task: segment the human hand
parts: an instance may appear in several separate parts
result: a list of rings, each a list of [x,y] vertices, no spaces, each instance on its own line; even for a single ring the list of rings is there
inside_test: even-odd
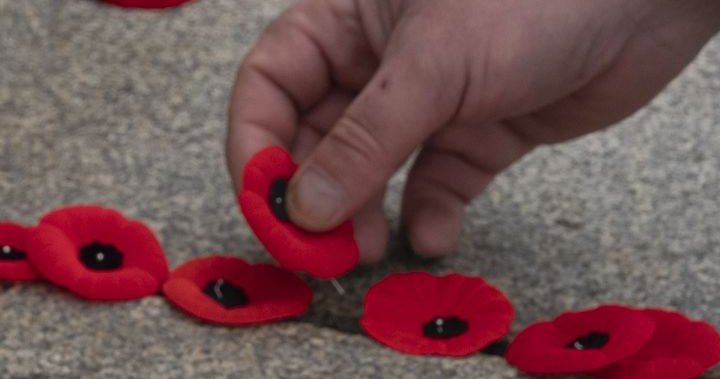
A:
[[[538,2],[514,0],[302,0],[270,25],[239,69],[232,98],[227,146],[228,165],[237,191],[241,186],[242,167],[254,153],[270,145],[283,145],[302,163],[288,190],[288,212],[294,223],[308,230],[323,232],[352,217],[363,261],[370,262],[381,259],[388,237],[388,226],[381,208],[387,180],[418,147],[423,147],[408,177],[403,203],[402,221],[414,251],[424,256],[440,256],[454,250],[462,227],[465,206],[499,173],[538,145],[560,142],[612,125],[646,104],[693,59],[699,50],[720,28],[720,0],[553,0]]]

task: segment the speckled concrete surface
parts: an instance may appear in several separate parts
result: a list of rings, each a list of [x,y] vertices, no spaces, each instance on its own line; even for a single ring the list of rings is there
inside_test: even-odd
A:
[[[695,64],[652,105],[615,129],[560,146],[539,149],[501,177],[472,205],[459,251],[450,259],[432,264],[414,259],[397,243],[388,262],[374,268],[361,269],[341,281],[349,293],[340,298],[328,283],[312,282],[318,294],[312,311],[303,320],[247,329],[227,329],[200,325],[180,314],[158,297],[125,304],[93,304],[77,300],[60,290],[42,284],[1,287],[0,306],[0,377],[7,378],[469,378],[522,378],[499,359],[479,355],[463,360],[409,357],[384,349],[360,334],[355,320],[361,312],[361,297],[370,284],[393,270],[426,269],[441,273],[456,270],[482,275],[507,292],[518,308],[514,332],[533,320],[551,317],[559,311],[609,302],[675,307],[720,326],[720,92],[720,40],[713,41]],[[160,235],[173,265],[207,253],[230,252],[256,261],[268,259],[237,212],[222,158],[227,97],[236,66],[264,25],[290,0],[204,0],[182,9],[163,13],[126,12],[82,0],[0,1],[0,218],[32,223],[45,211],[66,203],[95,202],[113,206],[148,222]],[[402,176],[392,182],[387,212],[394,221]],[[706,376],[720,379],[718,370]]]

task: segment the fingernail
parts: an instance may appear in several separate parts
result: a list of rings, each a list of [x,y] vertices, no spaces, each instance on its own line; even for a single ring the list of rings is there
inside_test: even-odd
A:
[[[299,177],[291,183],[288,199],[288,209],[291,219],[305,229],[319,231],[328,229],[339,223],[345,201],[345,196],[339,184],[333,179],[316,167],[309,167],[300,173]]]

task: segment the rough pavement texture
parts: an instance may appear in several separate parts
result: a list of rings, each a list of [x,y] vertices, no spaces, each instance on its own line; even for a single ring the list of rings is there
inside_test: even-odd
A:
[[[61,290],[42,284],[5,286],[0,295],[0,377],[7,378],[373,378],[522,378],[500,359],[478,356],[462,360],[408,357],[383,348],[359,333],[356,321],[361,312],[361,299],[370,284],[393,270],[426,269],[438,272],[460,271],[482,275],[508,293],[518,307],[514,333],[533,320],[549,318],[561,311],[609,302],[674,307],[720,326],[720,102],[720,40],[714,40],[690,69],[650,106],[615,129],[560,146],[541,148],[503,175],[472,205],[459,251],[451,258],[431,265],[415,259],[397,243],[388,262],[370,269],[361,269],[341,281],[349,293],[341,298],[327,282],[312,282],[318,294],[312,311],[301,320],[256,328],[228,329],[201,325],[180,314],[159,297],[123,304],[96,304],[79,301]],[[287,0],[206,0],[169,12],[128,12],[82,0],[0,1],[0,218],[32,223],[45,211],[66,203],[95,202],[119,208],[132,217],[144,219],[159,233],[174,267],[189,258],[210,253],[233,253],[255,261],[268,259],[237,212],[223,160],[223,142],[228,93],[237,64],[267,22],[288,4]],[[392,183],[387,212],[394,221],[403,178],[399,175]],[[718,370],[706,377],[720,377]]]

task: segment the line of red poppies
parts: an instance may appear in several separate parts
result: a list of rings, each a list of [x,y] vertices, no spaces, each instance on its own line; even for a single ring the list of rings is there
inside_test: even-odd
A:
[[[131,300],[163,292],[168,300],[190,315],[204,321],[228,325],[245,325],[285,319],[303,314],[311,305],[313,294],[307,284],[291,271],[303,271],[321,278],[337,277],[352,269],[357,263],[357,248],[350,223],[328,233],[307,233],[291,224],[284,210],[284,192],[297,167],[287,152],[276,146],[262,151],[250,160],[244,171],[244,188],[239,195],[240,204],[249,224],[269,251],[284,268],[268,264],[251,264],[234,257],[211,256],[189,260],[170,273],[163,249],[153,232],[144,224],[127,218],[117,211],[97,206],[70,206],[53,211],[42,217],[37,226],[27,227],[12,223],[0,223],[0,279],[15,281],[45,279],[86,299],[98,301]],[[679,313],[661,309],[637,309],[616,305],[606,305],[595,309],[566,313],[551,321],[539,322],[522,331],[508,347],[506,360],[523,372],[534,374],[588,373],[606,379],[692,379],[720,361],[720,336],[711,324],[691,320]],[[361,325],[368,335],[385,345],[403,353],[421,355],[466,356],[485,349],[508,334],[514,317],[513,305],[506,296],[481,278],[455,274],[444,276],[415,272],[393,274],[373,286],[366,295]]]

